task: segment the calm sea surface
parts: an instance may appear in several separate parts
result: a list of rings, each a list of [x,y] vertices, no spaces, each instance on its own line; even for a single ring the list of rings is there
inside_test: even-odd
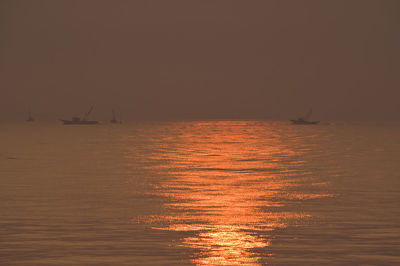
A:
[[[400,265],[400,125],[336,124],[309,126],[293,126],[285,122],[247,121],[203,121],[191,122],[133,123],[120,125],[68,126],[47,123],[0,124],[0,265],[266,265]]]

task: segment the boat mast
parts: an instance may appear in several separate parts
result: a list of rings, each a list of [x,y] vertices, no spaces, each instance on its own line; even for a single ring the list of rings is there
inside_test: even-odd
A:
[[[85,114],[83,119],[86,120],[88,119],[88,117],[93,109],[93,106],[91,106],[90,110]]]

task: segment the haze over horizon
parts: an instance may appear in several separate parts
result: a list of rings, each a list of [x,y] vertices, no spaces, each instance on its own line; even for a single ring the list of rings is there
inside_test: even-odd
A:
[[[16,1],[2,0],[0,4],[0,120],[23,120],[29,107],[39,120],[67,117],[84,113],[91,105],[95,105],[94,116],[101,120],[109,119],[112,107],[123,114],[125,120],[168,119],[266,118],[283,119],[300,116],[313,106],[315,119],[324,120],[399,120],[400,114],[399,100],[400,94],[400,1],[175,1]]]

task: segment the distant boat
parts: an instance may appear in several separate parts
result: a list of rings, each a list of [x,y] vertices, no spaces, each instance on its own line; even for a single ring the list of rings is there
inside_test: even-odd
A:
[[[112,113],[112,119],[109,121],[114,124],[118,123],[117,118],[116,120],[116,116],[113,108]]]
[[[28,118],[25,120],[28,122],[34,122],[35,120],[35,119],[32,115],[30,109],[28,113]]]
[[[293,123],[291,124],[302,125],[312,125],[317,124],[321,121],[309,121],[309,117],[310,118],[312,114],[312,110],[310,107],[310,109],[304,117],[300,117],[297,119],[289,120]]]
[[[72,119],[70,120],[59,119],[65,124],[63,125],[94,125],[99,123],[98,121],[92,120],[88,120],[88,118],[90,114],[93,109],[93,105],[88,112],[82,117],[84,118],[76,117],[72,117]]]
[[[111,118],[110,123],[116,124],[117,123],[122,124],[121,114],[120,116],[120,120],[118,121],[116,117],[114,109],[112,111],[112,120]]]

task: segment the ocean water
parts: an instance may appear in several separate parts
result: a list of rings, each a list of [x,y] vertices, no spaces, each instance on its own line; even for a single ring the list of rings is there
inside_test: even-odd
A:
[[[193,121],[189,122],[146,122],[117,125],[79,126],[66,126],[50,123],[0,124],[0,265],[309,265],[400,265],[400,126],[393,124],[359,124],[353,123],[323,124],[315,126],[294,126],[284,122],[252,121]]]

